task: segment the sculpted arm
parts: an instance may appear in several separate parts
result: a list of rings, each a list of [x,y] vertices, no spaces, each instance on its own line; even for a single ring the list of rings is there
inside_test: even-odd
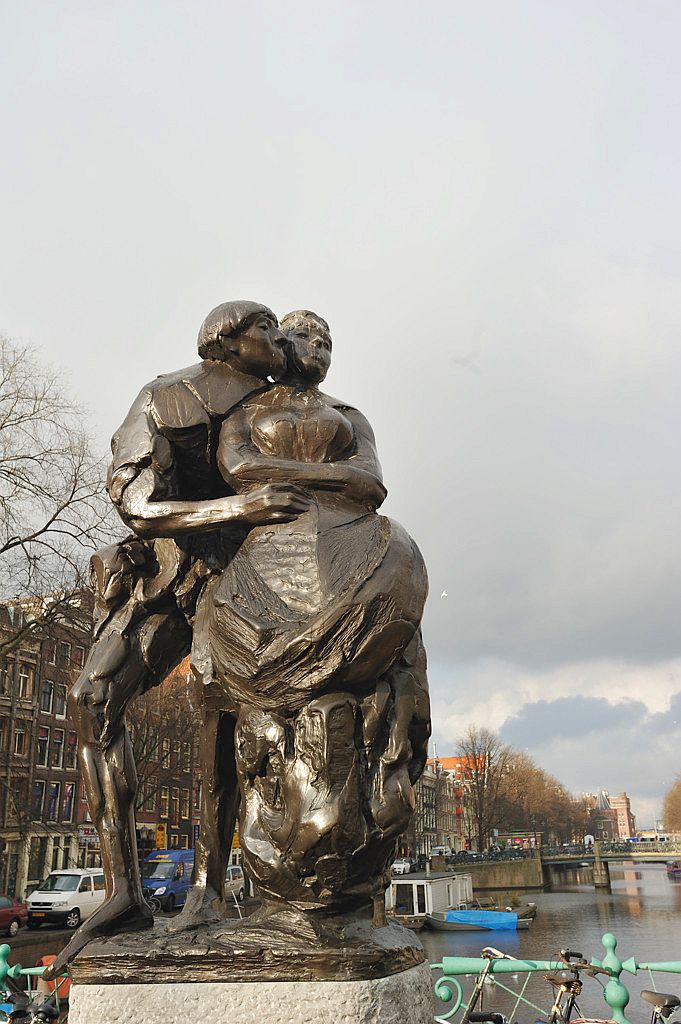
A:
[[[223,477],[240,490],[244,484],[261,484],[266,481],[292,484],[299,486],[342,491],[350,496],[375,508],[383,502],[387,493],[382,481],[382,473],[376,450],[373,432],[365,417],[354,409],[344,409],[345,414],[352,423],[355,431],[356,447],[354,453],[346,460],[324,463],[309,463],[275,457],[262,453],[253,443],[251,433],[251,415],[245,410],[241,410],[224,422],[221,433],[217,459]]]
[[[234,495],[198,500],[184,500],[173,497],[173,454],[171,444],[155,427],[148,413],[148,402],[144,405],[138,399],[121,431],[114,438],[113,446],[114,459],[108,474],[107,487],[112,501],[124,522],[142,539],[180,536],[184,534],[214,530],[231,522],[253,524],[288,521],[307,509],[310,499],[291,486],[265,485],[245,495]],[[122,434],[125,445],[120,444]]]

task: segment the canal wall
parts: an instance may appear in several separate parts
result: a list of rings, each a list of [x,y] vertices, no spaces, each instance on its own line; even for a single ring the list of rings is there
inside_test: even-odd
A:
[[[543,890],[545,886],[541,861],[537,855],[527,859],[507,861],[495,861],[476,863],[466,863],[464,870],[472,875],[473,892],[527,890]]]

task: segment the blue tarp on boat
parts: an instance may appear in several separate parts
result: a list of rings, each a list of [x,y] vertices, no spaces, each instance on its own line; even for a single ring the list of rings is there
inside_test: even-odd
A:
[[[445,915],[446,922],[468,924],[475,927],[493,930],[517,930],[517,913],[511,912],[480,910],[448,910]]]

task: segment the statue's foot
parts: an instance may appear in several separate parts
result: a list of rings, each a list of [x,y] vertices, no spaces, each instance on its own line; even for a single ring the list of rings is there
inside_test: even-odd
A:
[[[179,932],[203,926],[212,925],[225,919],[225,902],[212,887],[195,884],[189,891],[182,910],[179,915],[170,920],[167,926],[167,932]]]
[[[127,893],[117,893],[108,900],[80,926],[70,941],[43,975],[46,980],[53,980],[65,972],[69,964],[86,945],[94,939],[121,933],[153,928],[153,915],[147,904],[137,902]]]

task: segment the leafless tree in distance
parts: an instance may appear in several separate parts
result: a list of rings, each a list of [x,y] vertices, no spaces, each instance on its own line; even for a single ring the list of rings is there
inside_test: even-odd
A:
[[[42,364],[33,349],[0,336],[0,600],[17,611],[14,630],[0,639],[0,660],[27,640],[45,635],[52,626],[79,619],[81,589],[88,584],[88,559],[93,550],[110,541],[117,526],[104,490],[105,462],[94,451],[82,413],[59,374]]]

